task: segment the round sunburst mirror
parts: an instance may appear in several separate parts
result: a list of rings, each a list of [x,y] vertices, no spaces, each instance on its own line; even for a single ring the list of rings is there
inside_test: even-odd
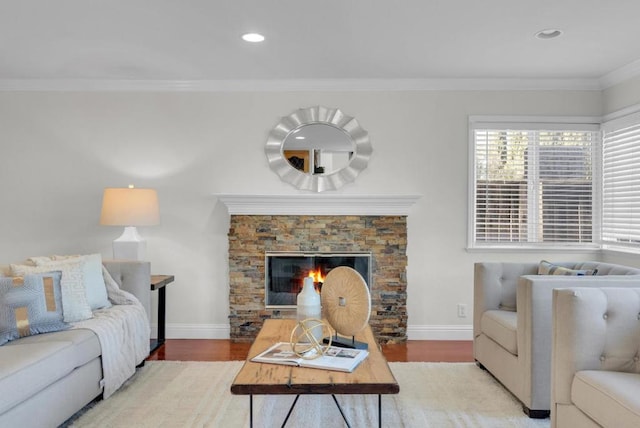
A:
[[[363,129],[355,118],[345,114],[340,109],[319,106],[300,109],[281,119],[269,134],[265,149],[270,168],[280,176],[282,180],[300,189],[316,191],[334,190],[354,180],[359,173],[366,168],[372,150],[368,133]]]

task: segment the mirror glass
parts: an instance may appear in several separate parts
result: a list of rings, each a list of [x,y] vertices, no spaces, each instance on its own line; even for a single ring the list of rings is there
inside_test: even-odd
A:
[[[344,168],[349,164],[355,149],[355,144],[347,133],[329,124],[314,123],[300,126],[287,135],[283,143],[283,153],[291,166],[306,173],[317,174],[331,174]]]
[[[347,115],[338,109],[320,106],[298,109],[288,116],[282,118],[269,134],[265,150],[270,167],[285,181],[300,189],[317,191],[334,190],[354,180],[359,173],[366,168],[372,150],[368,134],[353,117]]]

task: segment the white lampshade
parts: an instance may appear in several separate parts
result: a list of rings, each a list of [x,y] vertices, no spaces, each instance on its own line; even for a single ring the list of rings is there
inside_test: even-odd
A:
[[[159,224],[159,209],[157,193],[154,189],[139,189],[131,186],[127,188],[108,188],[104,190],[100,224],[105,225],[125,227],[123,234],[113,242],[114,259],[123,259],[146,260],[146,241],[138,234],[136,226],[149,226]]]
[[[123,226],[149,226],[159,224],[159,208],[157,194],[156,190],[152,189],[132,188],[107,188],[104,190],[100,224],[104,225]]]

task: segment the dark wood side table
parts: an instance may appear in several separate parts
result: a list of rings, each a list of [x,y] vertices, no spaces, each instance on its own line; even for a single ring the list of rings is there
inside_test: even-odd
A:
[[[162,345],[165,341],[166,303],[166,286],[175,280],[174,275],[151,275],[150,287],[151,291],[158,290],[158,311],[157,316],[158,320],[157,325],[157,339],[151,339],[150,349],[150,353],[152,353]]]

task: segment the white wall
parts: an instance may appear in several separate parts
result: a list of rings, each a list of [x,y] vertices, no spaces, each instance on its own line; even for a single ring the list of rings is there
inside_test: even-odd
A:
[[[617,112],[621,110],[633,107],[640,103],[640,76],[638,76],[608,88],[603,91],[603,114],[609,114]]]
[[[0,92],[0,194],[3,206],[0,212],[0,261],[8,263],[34,255],[99,252],[109,258],[111,241],[121,233],[119,229],[97,225],[103,187],[134,185],[157,188],[160,200],[161,226],[140,229],[146,239],[153,272],[174,274],[177,281],[169,286],[167,307],[168,337],[225,337],[228,311],[227,245],[228,215],[213,195],[217,193],[254,194],[295,194],[299,191],[281,181],[267,166],[263,148],[269,129],[282,117],[299,108],[319,104],[341,108],[345,113],[355,116],[370,134],[374,152],[368,167],[355,181],[338,192],[348,194],[422,194],[409,216],[408,314],[410,338],[471,338],[473,261],[485,260],[593,259],[598,254],[466,252],[467,225],[468,115],[600,115],[603,104],[601,91],[428,91],[424,92],[155,93]],[[456,303],[468,304],[469,316],[463,319],[456,317]]]

